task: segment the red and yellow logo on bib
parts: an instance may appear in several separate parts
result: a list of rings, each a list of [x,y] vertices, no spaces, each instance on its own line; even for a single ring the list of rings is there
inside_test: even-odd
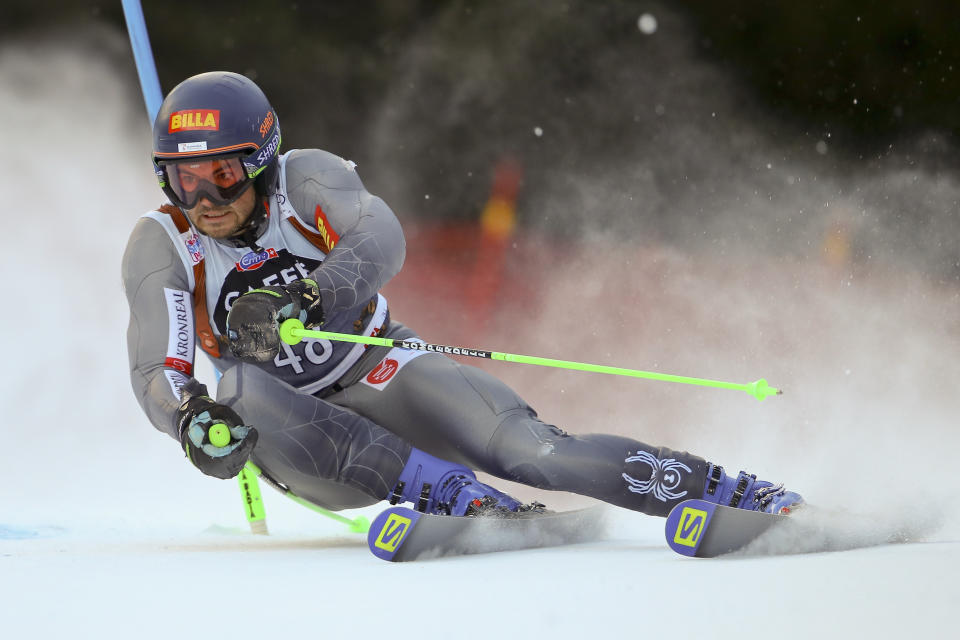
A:
[[[220,111],[207,109],[196,109],[175,112],[171,114],[169,123],[168,132],[172,133],[180,131],[199,130],[219,130]]]

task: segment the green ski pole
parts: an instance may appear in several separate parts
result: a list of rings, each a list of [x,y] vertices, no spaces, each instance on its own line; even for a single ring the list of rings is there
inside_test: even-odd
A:
[[[769,386],[766,380],[760,379],[751,383],[743,384],[682,376],[600,365],[505,353],[469,348],[441,345],[415,341],[363,336],[305,329],[302,323],[296,319],[287,319],[279,328],[280,338],[289,344],[295,344],[304,338],[314,338],[407,349],[498,360],[543,366],[608,374],[744,391],[762,401],[766,396],[781,394],[780,390]]]
[[[267,476],[252,462],[248,461],[240,475],[247,473],[258,476],[274,488],[293,501],[318,513],[348,526],[353,533],[365,533],[369,530],[370,522],[366,517],[362,516],[352,519],[321,507],[297,496],[287,488]],[[248,521],[253,511],[248,509]],[[254,523],[251,519],[251,529]],[[264,513],[261,505],[260,512]]]
[[[266,476],[258,466],[249,460],[237,476],[244,502],[246,516],[252,532],[259,535],[268,535],[265,512],[257,478],[259,477],[276,489],[295,502],[327,517],[347,525],[353,533],[367,533],[370,524],[368,519],[362,516],[352,519],[323,508],[297,496],[288,489]],[[227,446],[230,441],[229,429],[224,424],[216,424],[211,426],[209,433],[210,442],[215,446]]]
[[[244,502],[246,516],[252,533],[260,535],[268,535],[265,511],[257,479],[260,470],[251,462],[247,462],[245,466],[238,475],[238,481]]]

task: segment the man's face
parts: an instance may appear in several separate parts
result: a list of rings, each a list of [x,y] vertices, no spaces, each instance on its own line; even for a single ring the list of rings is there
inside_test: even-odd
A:
[[[216,205],[206,198],[201,198],[198,202],[196,207],[187,211],[188,217],[197,229],[203,234],[216,239],[228,238],[235,235],[252,214],[256,203],[256,193],[251,184],[237,199],[227,205]]]
[[[256,204],[256,196],[252,180],[248,178],[240,158],[236,156],[191,159],[173,163],[167,166],[167,176],[171,188],[181,201],[181,205],[186,204],[188,217],[200,232],[212,238],[225,238],[235,235],[251,215]]]

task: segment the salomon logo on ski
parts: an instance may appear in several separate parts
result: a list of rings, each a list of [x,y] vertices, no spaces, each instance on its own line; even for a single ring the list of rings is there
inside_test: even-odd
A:
[[[386,522],[385,522],[375,543],[376,547],[391,553],[395,552],[397,548],[405,536],[411,524],[411,520],[396,514],[390,514]]]
[[[681,545],[692,547],[696,547],[703,532],[707,518],[708,512],[690,507],[684,507],[681,513],[674,537],[674,542]]]

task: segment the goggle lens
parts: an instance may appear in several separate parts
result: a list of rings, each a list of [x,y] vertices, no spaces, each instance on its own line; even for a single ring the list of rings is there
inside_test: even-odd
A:
[[[251,181],[239,156],[200,158],[170,162],[162,165],[170,195],[178,205],[188,209],[194,208],[201,198],[207,198],[216,205],[227,205],[240,196]]]

